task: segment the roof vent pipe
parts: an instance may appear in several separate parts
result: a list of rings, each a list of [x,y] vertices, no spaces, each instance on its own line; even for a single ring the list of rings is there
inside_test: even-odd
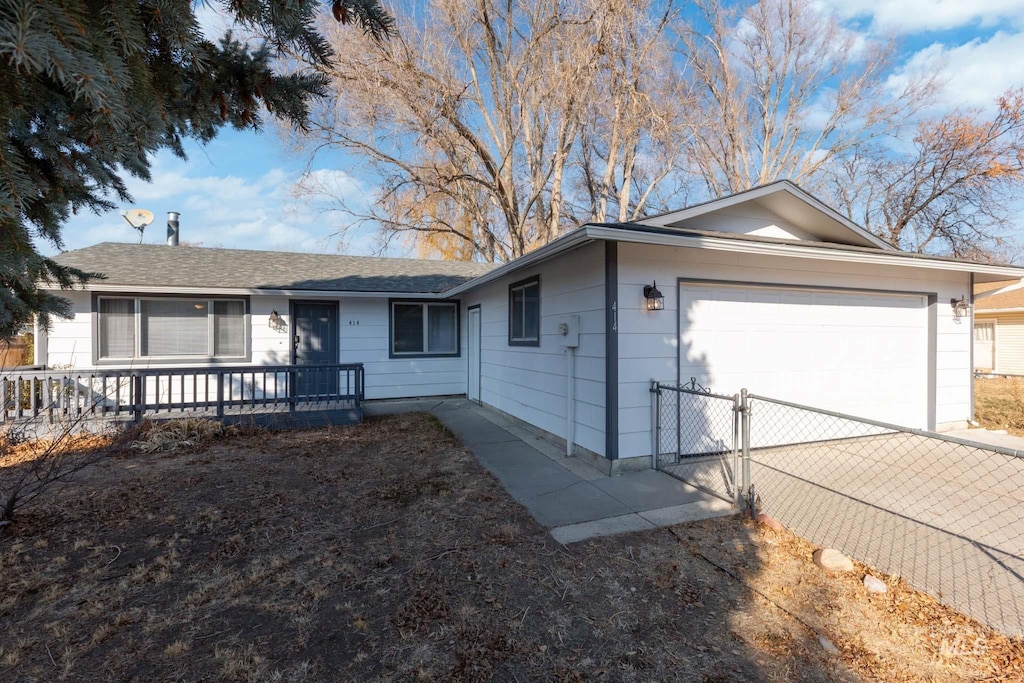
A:
[[[168,213],[167,228],[167,246],[178,246],[180,233],[179,226],[179,212],[169,211]]]

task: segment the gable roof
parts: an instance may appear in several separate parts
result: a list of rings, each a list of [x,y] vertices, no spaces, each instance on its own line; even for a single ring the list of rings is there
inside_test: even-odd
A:
[[[895,247],[862,228],[789,180],[781,180],[677,210],[645,217],[635,222],[641,224],[659,227],[676,228],[686,227],[685,223],[698,217],[721,211],[743,204],[753,204],[765,209],[794,225],[821,238],[821,242],[873,248],[889,251],[899,251]]]
[[[491,270],[494,265],[469,262],[390,258],[139,244],[102,243],[89,247],[63,253],[54,259],[63,265],[106,274],[106,279],[98,283],[104,286],[230,289],[252,289],[357,292],[440,293]]]

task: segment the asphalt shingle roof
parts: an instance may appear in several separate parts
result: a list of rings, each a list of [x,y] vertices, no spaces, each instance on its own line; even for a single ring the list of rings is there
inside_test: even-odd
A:
[[[105,284],[136,286],[190,287],[422,293],[440,293],[489,271],[495,265],[467,262],[354,256],[120,243],[102,243],[89,247],[64,253],[54,258],[60,264],[106,275]]]
[[[1009,308],[1024,308],[1024,289],[1016,289],[1002,294],[998,294],[975,300],[975,311],[994,310]],[[1014,284],[1018,281],[1011,280],[997,282],[977,284],[974,289],[975,295]]]

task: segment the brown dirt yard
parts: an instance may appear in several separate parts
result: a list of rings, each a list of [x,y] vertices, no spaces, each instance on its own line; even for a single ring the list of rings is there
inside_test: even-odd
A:
[[[1024,437],[1024,382],[1021,378],[997,378],[982,378],[974,380],[975,394],[975,418],[982,427],[992,430],[1005,430],[1010,434]]]
[[[26,509],[0,540],[0,680],[471,681],[1024,680],[1024,648],[888,578],[889,593],[869,594],[860,583],[865,567],[848,576],[828,576],[809,560],[813,548],[795,537],[732,518],[601,539],[563,547],[553,541],[450,434],[430,416],[415,414],[369,420],[360,427],[229,435],[200,448],[166,455],[122,453],[85,472],[42,507]],[[818,642],[819,631],[839,649],[831,654]]]

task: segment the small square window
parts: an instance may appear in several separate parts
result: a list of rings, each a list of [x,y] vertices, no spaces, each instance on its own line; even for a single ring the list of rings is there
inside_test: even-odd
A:
[[[509,290],[509,344],[523,346],[540,346],[540,281],[539,276],[512,284]]]

